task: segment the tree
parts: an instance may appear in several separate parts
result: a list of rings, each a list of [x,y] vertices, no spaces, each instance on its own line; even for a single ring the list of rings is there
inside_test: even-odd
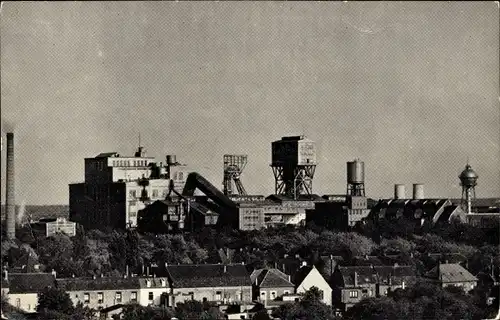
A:
[[[321,302],[319,289],[313,286],[311,289],[305,292],[301,300],[297,303],[288,303],[281,306],[273,311],[273,316],[286,320],[294,320],[298,319],[309,320],[331,320],[336,319],[332,308]]]
[[[151,306],[145,307],[138,304],[130,304],[124,306],[122,311],[123,315],[123,320],[169,320],[175,315],[171,309],[165,308],[153,307]]]
[[[74,310],[73,304],[69,296],[66,292],[61,289],[54,287],[48,287],[38,294],[38,301],[37,310],[38,312],[49,311],[53,311],[62,313],[67,315],[71,314]]]

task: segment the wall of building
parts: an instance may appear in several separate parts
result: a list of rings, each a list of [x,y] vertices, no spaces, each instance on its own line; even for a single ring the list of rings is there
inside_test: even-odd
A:
[[[328,305],[332,305],[332,290],[328,283],[327,283],[323,277],[316,268],[313,268],[309,274],[305,278],[302,283],[298,285],[296,292],[299,293],[304,293],[309,290],[313,287],[317,287],[319,290],[323,291],[323,302]]]
[[[264,215],[262,207],[256,206],[241,206],[238,208],[239,214],[239,230],[256,230],[261,229],[264,225]]]
[[[241,301],[248,302],[252,301],[252,286],[239,286],[237,287],[221,287],[199,288],[174,288],[172,292],[174,296],[174,304],[182,302],[193,299],[199,301],[203,301],[205,298],[207,301],[220,302],[224,302],[224,298],[228,302],[237,301]]]
[[[95,309],[104,308],[118,304],[124,304],[139,301],[139,288],[134,288],[132,289],[101,290],[95,290],[67,291],[74,305],[80,302],[89,307]],[[121,293],[121,299],[119,299],[117,293]],[[86,302],[86,295],[88,295],[88,299]],[[134,292],[136,298],[134,300]]]
[[[157,288],[158,287],[154,287],[146,288],[148,287],[144,287],[140,289],[139,299],[139,303],[144,306],[153,305],[158,307],[161,303],[161,296],[163,293],[167,293],[171,290],[167,287]],[[150,297],[151,293],[153,298],[151,301],[151,295]]]
[[[257,296],[256,298],[260,301],[270,300],[274,300],[277,298],[281,297],[286,294],[293,294],[295,293],[295,289],[292,285],[291,287],[286,287],[264,288],[258,288]]]
[[[126,223],[130,225],[130,227],[137,227],[137,217],[138,211],[143,209],[145,207],[144,203],[140,201],[140,199],[143,189],[137,182],[126,182],[125,185],[125,195],[126,199],[125,210],[125,219]],[[155,179],[153,180],[149,180],[149,185],[145,187],[150,201],[151,203],[158,200],[164,200],[168,194],[169,188],[169,179]]]
[[[38,303],[38,294],[36,293],[29,293],[15,294],[9,293],[8,299],[10,304],[22,310],[23,311],[31,313],[36,312],[36,307]]]

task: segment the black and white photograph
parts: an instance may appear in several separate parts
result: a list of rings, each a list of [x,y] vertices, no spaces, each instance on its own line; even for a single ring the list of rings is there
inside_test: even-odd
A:
[[[1,131],[1,320],[373,320],[500,320],[500,1],[176,1],[0,1]]]

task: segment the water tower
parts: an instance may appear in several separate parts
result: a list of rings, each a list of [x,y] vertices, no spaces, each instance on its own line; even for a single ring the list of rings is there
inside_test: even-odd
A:
[[[302,136],[291,136],[289,137],[284,137],[280,140],[272,142],[272,161],[271,165],[275,178],[275,193],[287,196],[297,200],[300,195],[312,195],[312,184],[316,166],[316,153],[315,142]]]
[[[224,166],[224,170],[223,191],[225,195],[234,195],[233,186],[233,181],[236,188],[239,195],[246,195],[247,193],[243,186],[241,181],[240,176],[243,170],[247,163],[247,155],[229,155],[227,154],[223,156]]]
[[[464,210],[468,214],[472,214],[472,201],[475,200],[476,195],[475,191],[475,187],[477,183],[478,176],[468,163],[465,168],[459,176],[460,182],[461,180],[462,192],[461,205]]]
[[[354,159],[356,160],[347,163],[347,195],[354,196],[358,196],[365,197],[365,186],[364,179],[365,181],[364,172],[365,172],[364,163],[358,159]]]

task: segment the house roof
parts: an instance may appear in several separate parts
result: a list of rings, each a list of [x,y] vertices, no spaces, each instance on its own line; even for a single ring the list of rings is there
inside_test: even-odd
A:
[[[479,280],[474,276],[467,270],[458,264],[439,264],[426,274],[426,276],[432,279],[438,280],[444,283],[469,282],[476,281]]]
[[[57,286],[64,289],[66,291],[82,291],[89,290],[87,291],[104,290],[117,290],[136,289],[140,288],[139,278],[135,277],[124,278],[112,277],[96,277],[96,279],[90,278],[65,278],[57,279]]]
[[[100,311],[101,314],[111,312],[122,308],[125,306],[122,304],[115,304],[117,305],[113,305],[102,309]]]
[[[55,280],[54,276],[50,273],[11,273],[8,275],[9,279],[9,293],[38,293],[42,291],[48,287],[55,286]]]
[[[167,272],[173,287],[178,288],[212,287],[248,286],[252,285],[249,274],[245,266],[241,264],[225,265],[203,264],[205,265],[167,265]]]
[[[306,265],[301,267],[300,267],[294,275],[292,279],[292,282],[297,286],[299,286],[309,274],[315,267],[314,266]]]
[[[415,273],[411,267],[407,266],[350,266],[346,267],[338,267],[342,275],[344,286],[354,286],[355,282],[355,276],[357,276],[357,281],[358,285],[381,283],[401,284],[406,278],[415,277]]]
[[[294,287],[294,284],[289,281],[287,275],[277,269],[259,269],[254,271],[251,275],[251,279],[252,283],[256,283],[259,287],[263,288],[286,287]]]

